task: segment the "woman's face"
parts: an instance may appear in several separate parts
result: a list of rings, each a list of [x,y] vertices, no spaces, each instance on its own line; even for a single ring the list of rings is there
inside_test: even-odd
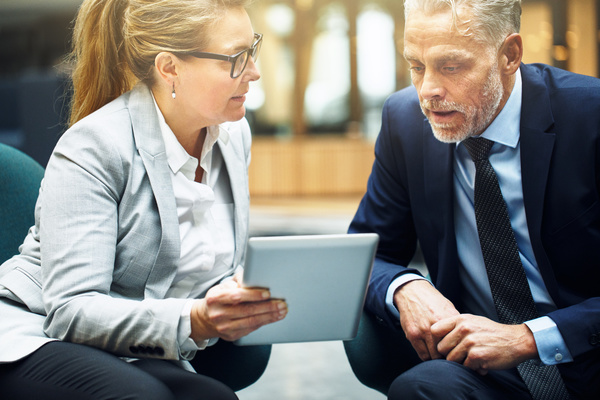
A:
[[[184,113],[184,119],[201,128],[229,121],[237,121],[245,116],[245,105],[246,95],[249,90],[249,82],[260,79],[260,74],[251,57],[244,71],[239,77],[232,79],[230,75],[231,67],[231,62],[221,60],[187,57],[183,60],[179,80],[175,84],[176,95],[179,111]],[[230,8],[221,20],[210,30],[209,46],[201,51],[226,55],[233,55],[243,50],[250,48],[255,40],[251,22],[244,8]]]

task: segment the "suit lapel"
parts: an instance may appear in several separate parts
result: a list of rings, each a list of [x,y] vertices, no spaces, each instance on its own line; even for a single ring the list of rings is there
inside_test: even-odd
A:
[[[429,122],[425,119],[423,123],[423,136],[422,134],[424,165],[424,183],[427,206],[428,210],[434,214],[431,219],[433,222],[437,232],[442,235],[447,231],[449,226],[453,229],[453,149],[452,145],[443,143],[436,139],[431,129]]]
[[[454,145],[441,142],[434,137],[429,122],[425,119],[422,134],[424,165],[424,191],[426,195],[427,212],[430,214],[428,219],[433,226],[432,232],[436,235],[437,247],[437,258],[435,268],[430,268],[430,273],[436,287],[457,305],[460,303],[460,284],[456,278],[458,274],[458,258],[454,222],[454,186],[453,179]]]
[[[522,64],[521,69],[523,81],[523,93],[520,128],[522,183],[527,222],[530,237],[538,266],[550,295],[554,298],[558,297],[556,280],[542,243],[541,235],[546,187],[555,141],[555,135],[552,131],[554,122],[551,109],[549,95],[542,79],[535,71]]]
[[[162,298],[168,289],[176,273],[176,268],[163,268],[167,266],[175,266],[172,260],[177,260],[180,256],[179,230],[176,206],[164,143],[160,130],[158,119],[150,90],[144,85],[137,85],[130,95],[129,107],[136,146],[143,161],[157,205],[161,223],[161,239],[152,271],[148,279],[145,290],[145,296],[151,298]]]

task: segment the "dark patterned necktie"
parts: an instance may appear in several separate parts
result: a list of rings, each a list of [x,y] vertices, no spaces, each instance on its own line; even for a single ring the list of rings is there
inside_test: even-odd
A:
[[[468,151],[475,164],[476,171],[474,191],[474,204],[477,227],[480,243],[495,306],[501,323],[506,324],[520,324],[526,321],[537,318],[538,314],[519,255],[516,240],[511,226],[506,204],[503,198],[496,175],[488,159],[489,152],[494,142],[481,138],[469,138],[462,142]],[[567,390],[556,366],[547,366],[530,359],[517,367],[534,400],[570,399]]]

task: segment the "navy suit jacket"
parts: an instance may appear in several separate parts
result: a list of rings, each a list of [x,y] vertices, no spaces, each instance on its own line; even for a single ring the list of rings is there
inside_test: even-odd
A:
[[[588,378],[600,380],[600,80],[575,74],[544,65],[521,65],[523,91],[520,130],[523,195],[529,233],[537,262],[547,288],[559,310],[548,314],[556,323],[576,361],[565,368],[573,368],[573,364],[583,365],[575,374],[593,374]],[[384,105],[382,126],[375,150],[376,157],[366,193],[350,227],[350,232],[377,232],[380,236],[380,243],[365,307],[389,325],[397,328],[400,323],[387,312],[384,295],[392,280],[402,274],[416,271],[405,268],[413,257],[418,241],[434,285],[461,310],[458,261],[453,213],[453,169],[454,145],[440,142],[434,136],[420,109],[416,89],[410,87],[393,94]]]

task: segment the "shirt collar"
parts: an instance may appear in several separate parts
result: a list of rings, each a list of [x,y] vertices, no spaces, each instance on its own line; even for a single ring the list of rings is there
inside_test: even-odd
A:
[[[179,142],[169,126],[159,108],[153,94],[153,100],[157,113],[159,121],[159,127],[164,141],[168,164],[173,173],[176,174],[180,171],[189,179],[194,180],[196,171],[198,164],[205,160],[213,148],[215,143],[219,138],[226,145],[229,141],[229,133],[225,127],[221,126],[208,126],[207,133],[200,160],[188,154]]]
[[[520,131],[520,122],[522,99],[522,82],[520,68],[515,75],[515,84],[509,98],[501,111],[487,128],[480,136],[490,140],[515,149],[519,141]]]

